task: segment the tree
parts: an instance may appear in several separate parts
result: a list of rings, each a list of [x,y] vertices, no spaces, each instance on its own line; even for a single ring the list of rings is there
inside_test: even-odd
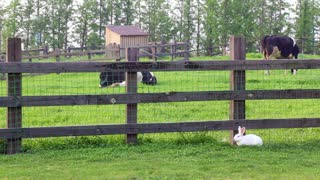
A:
[[[45,43],[46,43],[46,39],[44,34],[47,34],[49,21],[48,14],[47,9],[48,11],[47,1],[45,0],[36,0],[34,1],[35,5],[35,16],[33,20],[32,21],[32,28],[31,37],[33,46],[37,47],[38,48]]]
[[[74,37],[80,45],[80,47],[87,47],[93,45],[98,39],[99,41],[99,37],[97,34],[99,27],[96,16],[97,17],[99,17],[99,11],[96,11],[99,9],[98,4],[95,0],[87,0],[89,1],[85,1],[77,7],[78,11],[78,13],[75,18],[76,19],[75,23],[75,27],[73,33],[75,35]]]
[[[55,1],[57,0],[53,0],[51,1],[47,1],[49,2],[48,6],[50,17],[49,15],[49,20],[50,24],[48,26],[50,30],[48,31],[52,33],[48,35],[50,41],[49,42],[54,49],[55,47],[62,48],[66,48],[68,43],[68,31],[69,23],[73,9],[72,11],[72,0],[61,0]]]
[[[267,4],[267,14],[269,18],[269,23],[268,21],[269,27],[269,33],[271,34],[280,35],[284,35],[286,31],[289,32],[284,28],[287,28],[291,26],[286,26],[287,23],[288,25],[289,19],[288,7],[290,7],[290,4],[289,3],[284,1],[285,0],[269,0],[269,4]]]
[[[234,21],[232,21],[233,16],[232,9],[232,1],[228,0],[223,0],[220,4],[220,13],[219,11],[220,16],[218,16],[218,26],[216,30],[218,33],[219,31],[219,46],[220,44],[223,48],[224,53],[228,44],[230,35],[232,35],[231,28],[232,23],[234,23]]]
[[[200,54],[200,48],[202,39],[201,36],[204,33],[201,27],[202,27],[203,22],[203,18],[204,8],[203,9],[204,4],[202,0],[196,0],[196,15],[195,19],[196,23],[196,52],[198,57]]]
[[[22,23],[22,32],[24,32],[25,46],[26,49],[30,48],[34,43],[34,41],[32,41],[32,29],[33,21],[32,16],[34,12],[35,12],[33,7],[34,3],[34,1],[32,0],[28,0],[25,6],[23,6],[22,13],[23,18],[24,16],[24,21]]]
[[[219,36],[216,30],[217,26],[218,28],[218,23],[217,16],[218,18],[219,8],[218,1],[216,0],[206,0],[204,9],[206,14],[204,18],[204,31],[205,37],[203,41],[204,42],[204,46],[206,50],[206,55],[213,55],[214,51],[214,45],[218,43],[218,36]]]
[[[126,25],[132,25],[134,18],[134,13],[133,4],[132,0],[123,0],[123,4],[122,8],[123,14],[123,22],[124,20],[123,24]]]
[[[62,19],[60,28],[59,35],[60,39],[59,40],[59,44],[63,43],[62,44],[62,47],[66,50],[69,42],[69,29],[72,18],[72,15],[74,11],[73,6],[73,0],[63,0],[59,9],[60,15]]]
[[[134,10],[134,15],[136,18],[135,17],[133,24],[134,22],[137,26],[138,25],[139,28],[142,28],[142,24],[143,18],[142,13],[143,11],[142,6],[141,2],[142,4],[142,0],[138,0],[134,1],[134,6],[135,12]]]
[[[316,28],[320,25],[316,22],[319,22],[319,15],[318,13],[320,9],[319,7],[319,3],[315,3],[315,1],[313,0],[298,0],[297,5],[297,9],[296,30],[296,37],[298,37],[299,42],[302,53],[311,53],[314,51],[315,41],[315,36]]]
[[[5,20],[1,18],[4,17],[5,11],[1,5],[0,3],[0,54],[4,48],[2,47],[4,47],[3,44],[3,38],[4,40],[2,31],[4,23],[3,21]]]
[[[121,25],[122,23],[122,15],[121,10],[122,12],[121,6],[122,8],[122,4],[121,0],[113,0],[113,12],[114,16],[112,17],[114,17],[113,22],[114,20],[114,25]]]
[[[191,43],[192,35],[193,37],[193,32],[195,31],[195,27],[193,23],[195,18],[194,18],[193,14],[195,14],[193,5],[193,1],[191,0],[190,0],[179,1],[182,2],[183,2],[181,5],[182,5],[183,9],[182,27],[182,33],[183,41],[189,44]]]
[[[173,30],[173,25],[168,13],[166,10],[170,8],[168,3],[166,1],[162,0],[144,0],[141,4],[141,9],[143,9],[141,16],[146,18],[142,18],[142,28],[146,30],[149,34],[149,39],[150,41],[154,41],[169,40],[171,37],[171,33]]]
[[[235,0],[231,2],[232,16],[230,19],[232,23],[229,26],[231,35],[243,36],[246,37],[246,43],[247,51],[248,51],[252,52],[257,50],[256,43],[255,34],[253,33],[257,31],[262,27],[257,27],[255,24],[257,17],[255,12],[256,2],[251,0],[247,0],[239,1]]]
[[[21,35],[22,30],[21,29],[23,20],[21,12],[21,11],[18,10],[21,9],[21,5],[20,0],[13,0],[4,10],[6,13],[3,20],[3,30],[2,28],[3,37],[6,39],[10,37],[21,37],[22,33]]]
[[[109,9],[107,7],[107,1],[103,0],[99,0],[99,40],[97,44],[100,45],[102,45],[104,43],[104,39],[105,27],[108,23],[109,21]]]

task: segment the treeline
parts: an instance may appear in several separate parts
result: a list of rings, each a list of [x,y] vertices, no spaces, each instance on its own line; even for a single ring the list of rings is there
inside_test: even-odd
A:
[[[262,36],[271,34],[280,35],[289,35],[296,38],[304,53],[310,53],[319,52],[320,20],[320,0],[295,0],[294,5],[282,0],[157,0],[85,0],[81,1],[71,0],[13,0],[7,5],[0,5],[0,15],[1,49],[4,50],[6,37],[22,37],[25,49],[38,48],[45,44],[52,48],[60,48],[65,49],[71,45],[86,47],[104,45],[104,33],[106,25],[137,25],[150,34],[150,41],[172,41],[189,42],[197,53],[204,52],[210,55],[215,46],[228,47],[229,35],[242,35],[246,37],[248,52],[259,52],[259,41]]]

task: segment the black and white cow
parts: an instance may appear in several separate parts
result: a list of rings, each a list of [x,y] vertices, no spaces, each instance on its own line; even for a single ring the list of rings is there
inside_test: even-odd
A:
[[[126,82],[125,81],[125,72],[101,72],[100,75],[100,87],[102,88],[104,87],[125,86]],[[137,81],[149,85],[156,85],[157,83],[157,79],[152,72],[146,71],[144,72],[137,72]]]
[[[265,60],[276,59],[293,59],[293,58],[297,59],[298,57],[299,52],[299,48],[293,38],[286,36],[276,36],[272,35],[270,36],[266,36],[262,38],[261,43],[261,49],[263,53],[264,57]],[[291,69],[291,74],[296,74],[297,69]],[[270,74],[268,69],[267,71],[266,69],[266,74]]]

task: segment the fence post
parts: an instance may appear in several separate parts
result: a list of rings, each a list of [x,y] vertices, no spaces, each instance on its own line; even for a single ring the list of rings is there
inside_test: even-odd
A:
[[[188,53],[190,53],[189,50],[189,43],[190,41],[189,40],[185,42],[185,47],[184,58],[185,60],[189,60],[189,58],[190,54]]]
[[[175,45],[171,44],[170,46],[171,60],[172,62],[174,58],[173,50],[173,46]]]
[[[245,45],[245,38],[243,37],[239,37],[231,36],[230,39],[230,45],[231,53],[230,51],[231,60],[245,60],[246,56]],[[239,70],[235,71],[231,71],[230,80],[230,86],[231,90],[240,91],[245,90],[245,79],[246,81],[245,75],[245,71],[243,70],[237,71]],[[232,100],[230,103],[230,120],[234,120],[245,119],[245,100]],[[234,135],[239,131],[235,130],[231,130],[230,133],[230,143],[234,145],[233,139]]]
[[[60,49],[58,48],[55,49],[55,54],[56,62],[60,62]]]
[[[177,43],[178,42],[174,41],[173,49],[172,53],[173,51],[172,62],[173,60],[173,59],[177,57],[177,53],[176,55],[177,51]]]
[[[121,56],[121,48],[119,43],[117,46],[116,44],[116,48],[115,55],[117,57],[119,57],[115,60],[120,61],[122,57]]]
[[[103,50],[105,50],[105,54],[103,54],[107,57],[111,56],[109,54],[110,51],[107,50],[111,47],[109,45],[105,45],[105,49]]]
[[[1,51],[0,54],[0,62],[6,62],[6,59],[5,54],[1,54]],[[0,76],[0,80],[6,80],[6,74],[5,73],[1,73]]]
[[[87,55],[89,60],[91,60],[91,54],[90,50],[87,50]]]
[[[67,53],[71,54],[70,53],[71,53],[71,48],[70,45],[67,49]],[[70,56],[69,54],[68,58],[71,58],[71,55]]]
[[[19,38],[9,38],[7,42],[7,62],[21,62],[22,57],[21,48],[21,39]],[[8,96],[10,96],[14,97],[21,96],[22,80],[22,74],[20,73],[8,73],[7,88]],[[17,107],[7,107],[7,128],[21,128],[22,126],[22,110],[21,106]],[[9,138],[11,139],[6,139],[6,154],[14,154],[20,152],[21,146],[21,138]]]
[[[157,42],[153,42],[152,45],[152,59],[153,61],[157,61]]]
[[[137,92],[137,72],[127,72],[126,75],[126,93],[129,94],[136,94]],[[128,125],[137,123],[137,104],[127,104],[126,109],[126,115],[127,123]],[[137,48],[127,48],[126,53],[126,57],[128,62],[137,62],[139,58],[139,49]],[[127,134],[127,136],[126,140],[127,144],[136,144],[137,142],[137,134]]]

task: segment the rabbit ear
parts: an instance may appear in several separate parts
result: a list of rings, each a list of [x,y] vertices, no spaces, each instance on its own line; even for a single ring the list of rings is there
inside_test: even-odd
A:
[[[241,126],[238,126],[238,134],[241,134]]]
[[[245,127],[242,127],[241,129],[241,133],[243,136],[246,130]]]

